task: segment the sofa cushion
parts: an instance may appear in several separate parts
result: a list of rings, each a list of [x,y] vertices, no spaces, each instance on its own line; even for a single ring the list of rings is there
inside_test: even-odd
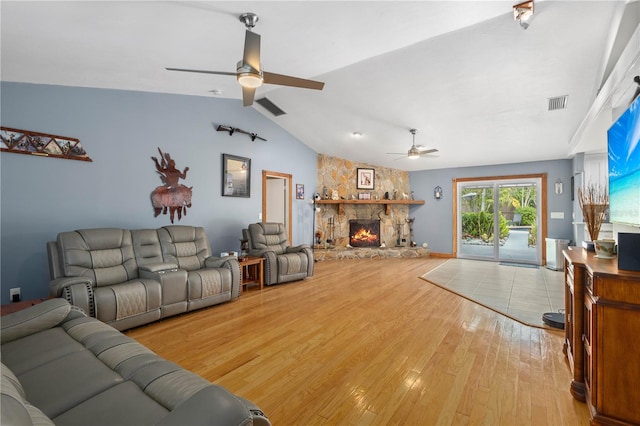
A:
[[[75,352],[84,350],[83,346],[71,338],[60,327],[54,327],[26,337],[6,343],[2,345],[2,360],[18,377],[25,372],[46,364]]]
[[[167,415],[168,410],[148,396],[134,383],[127,381],[110,388],[75,406],[53,418],[56,425],[87,425],[87,419],[91,419],[90,424],[94,426],[111,426],[115,425],[122,426],[131,426],[156,424]]]
[[[62,254],[62,263],[65,276],[73,277],[78,276],[90,278],[98,286],[107,286],[127,281],[138,277],[138,269],[134,255],[131,234],[129,230],[113,228],[95,228],[59,233],[57,241]]]
[[[205,259],[211,256],[210,245],[203,227],[199,227],[174,225],[172,226],[166,226],[158,229],[158,235],[161,245],[164,261],[178,264],[179,268],[189,271],[201,269],[205,267]]]
[[[40,410],[25,399],[25,392],[17,378],[8,367],[3,364],[1,366],[0,393],[0,424],[5,425],[17,426],[24,425],[46,426],[53,425],[53,422]]]
[[[40,408],[47,416],[54,418],[62,413],[123,381],[122,377],[99,360],[88,350],[72,353],[35,368],[29,370],[18,376],[25,390],[28,400],[34,405]],[[52,394],[56,394],[56,398],[51,398]]]

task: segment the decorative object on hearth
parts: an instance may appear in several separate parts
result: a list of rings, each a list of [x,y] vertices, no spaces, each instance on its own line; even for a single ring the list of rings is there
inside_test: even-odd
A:
[[[324,86],[323,82],[314,81],[285,75],[267,72],[262,69],[260,46],[261,39],[260,35],[252,31],[259,19],[257,15],[253,13],[244,13],[239,18],[246,28],[243,57],[237,64],[236,72],[229,72],[187,69],[173,68],[166,68],[167,70],[197,73],[236,76],[238,83],[242,86],[243,106],[252,106],[255,95],[256,89],[264,83],[309,89],[322,90]]]
[[[231,137],[234,133],[239,133],[248,135],[251,139],[253,142],[257,139],[264,141],[268,141],[266,139],[257,135],[257,133],[248,132],[241,129],[232,127],[230,126],[218,125],[216,129],[218,131],[223,131],[228,132]]]
[[[357,168],[356,185],[356,189],[368,189],[372,190],[375,189],[375,170],[371,168]]]
[[[338,191],[334,189],[332,192],[331,199],[334,200],[338,200],[340,199]]]
[[[409,226],[409,234],[408,245],[412,247],[416,247],[417,243],[413,240],[413,223],[415,222],[415,218],[408,218],[404,220],[406,221],[406,222]]]
[[[16,129],[5,127],[0,127],[0,136],[1,142],[0,151],[41,156],[92,162],[78,139],[63,136],[59,136],[36,132]]]
[[[228,154],[222,154],[223,165],[222,166],[222,196],[239,197],[250,198],[251,167],[251,159]]]
[[[422,157],[429,156],[434,157],[432,154],[438,152],[438,149],[427,149],[420,145],[415,145],[415,136],[419,130],[415,129],[410,129],[410,132],[412,135],[413,140],[411,148],[406,153],[388,153],[386,154],[399,155],[403,155],[402,157],[396,158],[396,160],[406,158],[412,159],[416,159]]]
[[[176,167],[175,162],[171,157],[169,153],[164,153],[158,148],[161,160],[159,162],[157,157],[151,157],[156,167],[156,171],[160,176],[163,185],[156,188],[151,194],[151,199],[154,210],[154,217],[157,217],[160,213],[165,214],[169,211],[171,223],[174,223],[174,216],[177,212],[178,221],[187,213],[187,209],[192,206],[192,187],[187,187],[179,183],[180,178],[185,180],[189,167],[185,167],[184,171],[180,172]]]
[[[326,241],[328,244],[332,244],[334,239],[335,225],[335,218],[332,216],[328,218],[327,229],[327,237]]]
[[[396,232],[397,236],[396,241],[396,247],[402,247],[404,242],[405,243],[406,243],[406,239],[404,233],[404,227],[405,223],[402,221],[398,220],[396,223]]]
[[[591,241],[596,241],[609,203],[609,197],[606,187],[598,184],[588,183],[590,184],[578,188],[578,201],[583,214],[583,219],[586,225]]]
[[[434,198],[437,200],[441,200],[443,196],[442,188],[440,186],[436,186],[434,189]]]

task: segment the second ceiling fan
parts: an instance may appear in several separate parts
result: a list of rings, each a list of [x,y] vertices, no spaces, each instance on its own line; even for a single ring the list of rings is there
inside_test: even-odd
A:
[[[166,68],[166,70],[175,71],[235,76],[242,87],[243,103],[244,106],[249,106],[253,104],[256,89],[264,83],[309,89],[322,90],[324,86],[323,82],[314,81],[286,75],[267,72],[262,69],[260,55],[260,35],[252,32],[253,27],[255,26],[259,19],[257,15],[253,13],[246,13],[241,15],[239,20],[246,25],[244,51],[242,60],[237,63],[237,68],[236,72],[213,71],[175,68]]]
[[[406,157],[400,157],[396,159],[407,158],[413,159],[426,156],[431,156],[436,157],[433,155],[428,155],[438,152],[438,149],[427,149],[420,146],[416,146],[415,141],[415,136],[419,130],[416,129],[410,129],[410,133],[412,134],[413,138],[413,142],[411,148],[406,152]],[[388,154],[401,155],[405,155],[404,153],[386,153]]]

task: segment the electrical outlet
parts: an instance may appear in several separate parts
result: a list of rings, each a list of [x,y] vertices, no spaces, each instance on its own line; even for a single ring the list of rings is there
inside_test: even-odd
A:
[[[20,289],[19,287],[17,288],[11,288],[10,291],[10,296],[11,302],[16,303],[14,302],[19,302],[21,298],[20,294]]]

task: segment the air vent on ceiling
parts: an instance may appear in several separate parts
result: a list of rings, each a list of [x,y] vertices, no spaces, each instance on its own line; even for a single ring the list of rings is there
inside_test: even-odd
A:
[[[263,98],[257,99],[256,102],[273,114],[275,116],[285,115],[287,113],[281,109],[277,106],[271,101],[268,98],[264,97]]]
[[[552,98],[549,98],[548,107],[548,111],[558,110],[560,109],[564,109],[566,108],[568,99],[568,95],[565,95],[556,97]]]

